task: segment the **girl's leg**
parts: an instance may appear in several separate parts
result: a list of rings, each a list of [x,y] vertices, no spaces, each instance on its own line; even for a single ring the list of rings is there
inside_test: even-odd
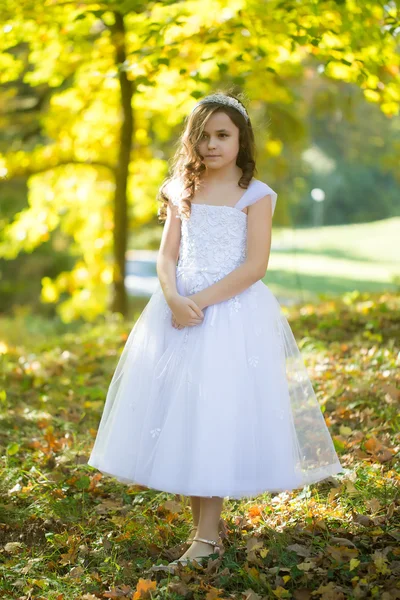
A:
[[[192,513],[193,525],[190,530],[187,542],[189,543],[192,538],[197,534],[197,528],[199,523],[200,515],[201,497],[195,496],[190,496],[190,500]]]
[[[198,527],[200,516],[201,497],[195,496],[190,496],[191,509],[192,511],[193,525],[194,527]]]
[[[222,497],[214,497],[210,498],[206,497],[200,497],[200,515],[196,537],[199,537],[207,539],[216,540],[219,538],[219,528],[220,516],[222,511],[224,498]],[[192,558],[211,555],[214,551],[213,547],[205,542],[193,541],[191,545],[180,558]]]
[[[217,540],[219,536],[219,528],[220,516],[222,511],[224,498],[215,496],[211,498],[205,497],[201,497],[201,503],[200,518],[197,533],[198,537]]]

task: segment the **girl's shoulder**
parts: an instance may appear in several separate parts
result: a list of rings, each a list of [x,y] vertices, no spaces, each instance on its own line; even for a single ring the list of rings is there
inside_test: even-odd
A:
[[[261,180],[253,178],[241,200],[237,206],[238,208],[242,209],[253,204],[260,199],[267,195],[271,195],[272,205],[272,214],[274,214],[277,198],[277,194],[268,184]],[[175,178],[171,178],[164,183],[162,187],[162,191],[168,198],[172,204],[179,206],[179,200],[182,193],[182,180]]]
[[[179,198],[181,191],[181,182],[177,179],[171,178],[164,183],[161,188],[164,194],[167,196],[171,203],[178,206],[179,204]]]
[[[253,204],[262,198],[268,195],[271,197],[272,203],[272,214],[274,214],[277,198],[277,194],[268,184],[261,180],[254,178],[248,188],[248,192],[243,197],[243,202],[240,208],[242,209]]]

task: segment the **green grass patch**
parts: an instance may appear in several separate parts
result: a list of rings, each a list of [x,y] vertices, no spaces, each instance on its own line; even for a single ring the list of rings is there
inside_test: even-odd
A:
[[[370,223],[301,229],[273,229],[273,243],[277,247],[272,249],[268,268],[264,281],[277,296],[299,301],[312,301],[356,290],[366,292],[398,291],[400,286],[400,268],[398,258],[398,233],[400,229],[400,217]]]

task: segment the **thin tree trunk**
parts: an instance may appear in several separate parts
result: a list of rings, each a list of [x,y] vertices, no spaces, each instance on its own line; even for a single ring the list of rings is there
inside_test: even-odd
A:
[[[121,68],[126,59],[125,32],[125,25],[123,16],[118,12],[114,12],[115,24],[112,28],[112,36],[115,49],[115,56],[118,70],[121,98],[122,120],[120,132],[118,158],[116,169],[116,183],[114,201],[113,253],[114,257],[113,274],[113,297],[111,305],[111,310],[127,316],[127,296],[125,286],[125,256],[127,248],[127,224],[128,220],[127,209],[127,189],[131,148],[134,126],[134,119],[132,105],[132,100],[134,88],[133,84],[127,77],[126,71]]]

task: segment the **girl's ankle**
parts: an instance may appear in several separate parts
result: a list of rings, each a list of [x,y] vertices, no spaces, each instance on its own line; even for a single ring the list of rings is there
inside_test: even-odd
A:
[[[197,530],[196,537],[198,537],[204,539],[210,540],[214,540],[215,541],[219,539],[219,534],[207,535],[200,535],[198,531]]]

